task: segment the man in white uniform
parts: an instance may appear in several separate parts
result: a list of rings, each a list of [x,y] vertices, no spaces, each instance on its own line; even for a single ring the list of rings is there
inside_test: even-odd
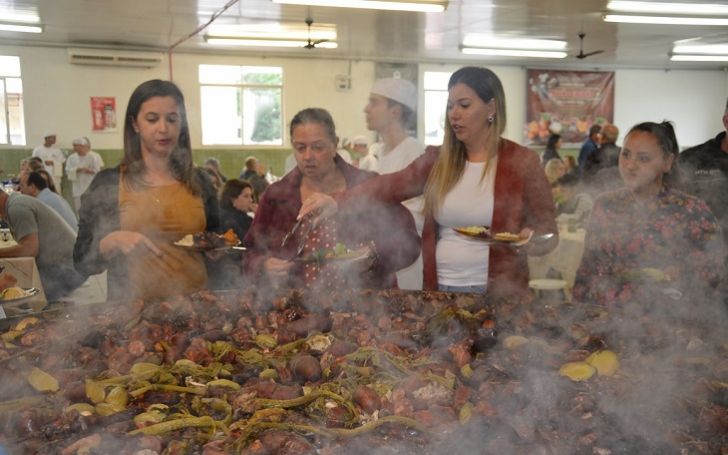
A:
[[[411,82],[396,78],[378,79],[371,90],[368,103],[365,109],[367,128],[380,136],[381,144],[373,146],[369,153],[378,157],[378,172],[382,175],[402,170],[424,152],[424,147],[419,141],[408,134],[407,127],[414,117],[416,111],[418,95],[416,87]],[[422,259],[421,255],[413,264],[397,273],[398,284],[401,289],[421,290],[423,284],[422,267]],[[419,196],[403,203],[413,214],[419,235],[421,235],[424,222],[422,214],[423,197]]]
[[[368,148],[368,141],[366,136],[355,136],[352,141],[353,141],[354,152],[359,156],[358,165],[360,169],[371,171],[378,172],[378,163],[377,158],[370,154]]]
[[[91,153],[89,140],[83,136],[72,141],[75,153],[70,156],[66,163],[66,171],[68,178],[72,183],[72,193],[77,214],[80,209],[80,204],[81,196],[90,185],[94,177],[101,169],[101,165],[94,154]]]
[[[65,154],[55,146],[56,142],[56,132],[49,131],[44,133],[44,143],[34,149],[32,156],[41,158],[45,168],[48,173],[53,176],[55,185],[59,193],[62,193],[61,182],[62,184],[63,164],[66,159]]]

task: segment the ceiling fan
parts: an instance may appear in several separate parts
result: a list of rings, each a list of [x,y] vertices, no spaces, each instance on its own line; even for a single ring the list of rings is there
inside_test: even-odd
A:
[[[605,51],[603,50],[599,50],[587,53],[583,53],[583,41],[585,36],[585,32],[580,32],[578,35],[580,39],[580,49],[579,54],[575,56],[578,59],[584,59],[590,56],[602,53]]]
[[[329,41],[328,39],[324,39],[313,41],[312,42],[311,35],[311,27],[313,23],[313,21],[310,17],[305,20],[305,22],[308,27],[308,37],[307,44],[303,46],[304,48],[309,49],[314,49],[318,44]]]

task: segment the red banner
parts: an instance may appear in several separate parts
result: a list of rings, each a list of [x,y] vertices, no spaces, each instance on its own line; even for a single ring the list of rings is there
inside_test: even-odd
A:
[[[528,146],[545,145],[551,133],[561,134],[564,145],[575,145],[583,143],[587,138],[588,130],[593,124],[612,123],[614,112],[614,72],[592,72],[528,69],[527,74],[527,113],[524,128],[524,143]]]

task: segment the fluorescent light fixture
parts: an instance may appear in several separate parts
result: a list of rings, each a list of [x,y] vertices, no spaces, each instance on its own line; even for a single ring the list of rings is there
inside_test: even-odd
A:
[[[43,24],[38,24],[16,23],[0,22],[0,31],[18,32],[35,33],[43,33]]]
[[[460,51],[464,54],[496,56],[513,57],[524,57],[547,58],[566,58],[567,52],[553,51],[523,50],[515,49],[501,49],[485,48],[467,47],[463,46]]]
[[[302,40],[307,41],[310,36],[311,41],[324,40],[337,40],[337,35],[336,26],[332,24],[313,24],[309,32],[307,26],[303,22],[299,23],[285,22],[281,23],[277,22],[270,22],[266,23],[245,24],[225,25],[212,25],[207,30],[207,36],[217,38],[260,39],[287,40]]]
[[[271,0],[275,3],[309,6],[339,7],[365,9],[371,9],[397,11],[430,12],[441,12],[445,10],[448,4],[447,0],[398,0],[400,1],[388,0]]]
[[[642,24],[682,25],[696,25],[707,26],[728,25],[728,18],[698,17],[657,16],[635,15],[625,15],[608,13],[603,15],[603,21],[608,22],[633,23]]]
[[[260,47],[278,47],[299,48],[304,47],[308,44],[308,40],[261,39],[221,37],[217,37],[205,35],[205,41],[210,44],[220,45],[235,46]],[[316,43],[317,40],[312,40],[317,48],[334,49],[338,47],[338,43],[331,41],[325,41]]]
[[[518,38],[504,38],[478,34],[468,34],[464,38],[460,48],[462,53],[466,54],[511,57],[559,58],[564,58],[568,55],[565,51],[568,44],[564,41]]]
[[[728,62],[728,55],[700,55],[678,54],[670,54],[670,61],[696,62]]]
[[[632,1],[616,0],[607,2],[607,11],[612,12],[655,14],[679,14],[695,16],[722,15],[728,15],[728,5],[722,4],[710,4],[706,3],[702,4],[694,3],[673,3],[638,1]]]
[[[519,49],[553,51],[565,50],[568,44],[564,41],[534,39],[516,38],[499,38],[486,35],[476,34],[467,34],[463,40],[462,45],[468,47],[492,48],[503,49]]]
[[[728,55],[728,44],[717,44],[709,45],[711,44],[699,45],[682,45],[678,44],[673,47],[673,54],[696,54],[719,55]]]
[[[724,44],[683,44],[680,42],[674,46],[672,52],[669,54],[671,61],[709,62],[728,62],[728,45]]]

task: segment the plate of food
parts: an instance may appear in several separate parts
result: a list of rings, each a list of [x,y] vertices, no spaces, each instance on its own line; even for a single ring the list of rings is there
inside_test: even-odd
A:
[[[28,288],[24,288],[17,286],[12,286],[0,291],[0,303],[7,303],[20,301],[34,296],[39,294],[40,290],[34,287]]]
[[[452,229],[456,232],[466,237],[494,244],[517,246],[522,246],[530,240],[530,235],[527,237],[522,237],[518,234],[507,232],[492,233],[489,227],[483,226],[471,226],[469,227],[457,227]]]
[[[491,239],[491,235],[490,228],[486,226],[470,226],[468,227],[457,227],[453,228],[454,231],[464,236],[469,237],[481,239]]]
[[[174,243],[175,246],[193,251],[200,252],[224,250],[230,249],[239,245],[240,241],[235,233],[230,228],[227,232],[221,235],[210,231],[199,232],[194,234],[189,234]]]

